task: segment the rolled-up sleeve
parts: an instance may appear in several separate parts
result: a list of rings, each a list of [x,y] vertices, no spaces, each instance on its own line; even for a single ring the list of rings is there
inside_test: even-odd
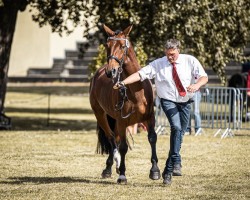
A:
[[[155,77],[156,71],[155,73],[155,68],[151,65],[150,64],[140,69],[138,72],[140,75],[141,80],[140,78],[141,82],[142,81],[146,79],[153,79]]]
[[[201,64],[197,59],[193,57],[193,61],[194,69],[193,74],[195,78],[195,79],[199,79],[200,77],[205,76],[207,77],[208,76]]]

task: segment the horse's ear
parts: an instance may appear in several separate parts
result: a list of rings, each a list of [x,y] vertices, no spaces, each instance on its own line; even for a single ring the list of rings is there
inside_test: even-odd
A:
[[[127,27],[123,32],[125,35],[127,37],[132,29],[133,25],[131,25]]]
[[[115,35],[114,31],[113,31],[108,27],[104,24],[103,23],[103,27],[105,31],[108,35],[108,36],[112,36]]]

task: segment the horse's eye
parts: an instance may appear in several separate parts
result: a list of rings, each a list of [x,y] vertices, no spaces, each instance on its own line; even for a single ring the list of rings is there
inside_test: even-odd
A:
[[[127,47],[124,45],[123,45],[119,48],[124,49]]]

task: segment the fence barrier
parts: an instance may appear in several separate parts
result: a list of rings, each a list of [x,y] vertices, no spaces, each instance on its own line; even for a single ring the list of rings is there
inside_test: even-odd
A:
[[[220,135],[223,137],[232,136],[234,130],[250,130],[250,88],[246,89],[246,88],[218,87],[204,87],[200,89],[201,93],[200,111],[201,121],[201,128],[208,128],[215,129],[214,137]],[[52,114],[56,111],[57,102],[72,101],[68,98],[77,97],[76,101],[83,103],[82,100],[83,96],[88,95],[88,94],[53,95],[49,93],[47,94],[43,94],[33,98],[34,99],[22,99],[10,100],[6,102],[7,108],[11,109],[12,106],[17,107],[37,109],[37,113],[39,114],[39,109],[42,110],[45,122],[46,126],[50,126]],[[159,98],[156,98],[155,105],[156,129],[157,134],[168,133],[169,128],[169,124],[164,112],[161,108]],[[199,135],[203,133],[199,129],[195,135]],[[76,110],[79,108],[75,107],[74,109]],[[192,128],[194,128],[193,124],[192,122]],[[85,105],[81,105],[82,107]]]
[[[243,129],[246,130],[250,130],[250,89],[243,88],[221,87],[205,87],[201,89],[200,115],[201,117],[201,128],[206,128],[217,129],[214,135],[215,137],[220,134],[222,138],[229,136],[233,136],[233,130]],[[155,112],[156,118],[156,130],[157,134],[161,134],[167,131],[166,127],[170,126],[169,125],[168,121],[160,105],[159,99],[158,97],[155,104],[156,106]],[[195,135],[201,135],[201,129],[198,133],[198,130]],[[223,128],[226,131],[222,132]]]

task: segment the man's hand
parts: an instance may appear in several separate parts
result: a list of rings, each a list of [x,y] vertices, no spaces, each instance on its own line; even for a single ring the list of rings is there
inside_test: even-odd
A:
[[[121,82],[117,82],[113,87],[113,89],[118,89],[125,86],[124,82],[122,80]]]
[[[191,85],[187,87],[187,91],[193,93],[197,91],[198,89],[199,91],[199,86],[196,84],[191,84]]]

